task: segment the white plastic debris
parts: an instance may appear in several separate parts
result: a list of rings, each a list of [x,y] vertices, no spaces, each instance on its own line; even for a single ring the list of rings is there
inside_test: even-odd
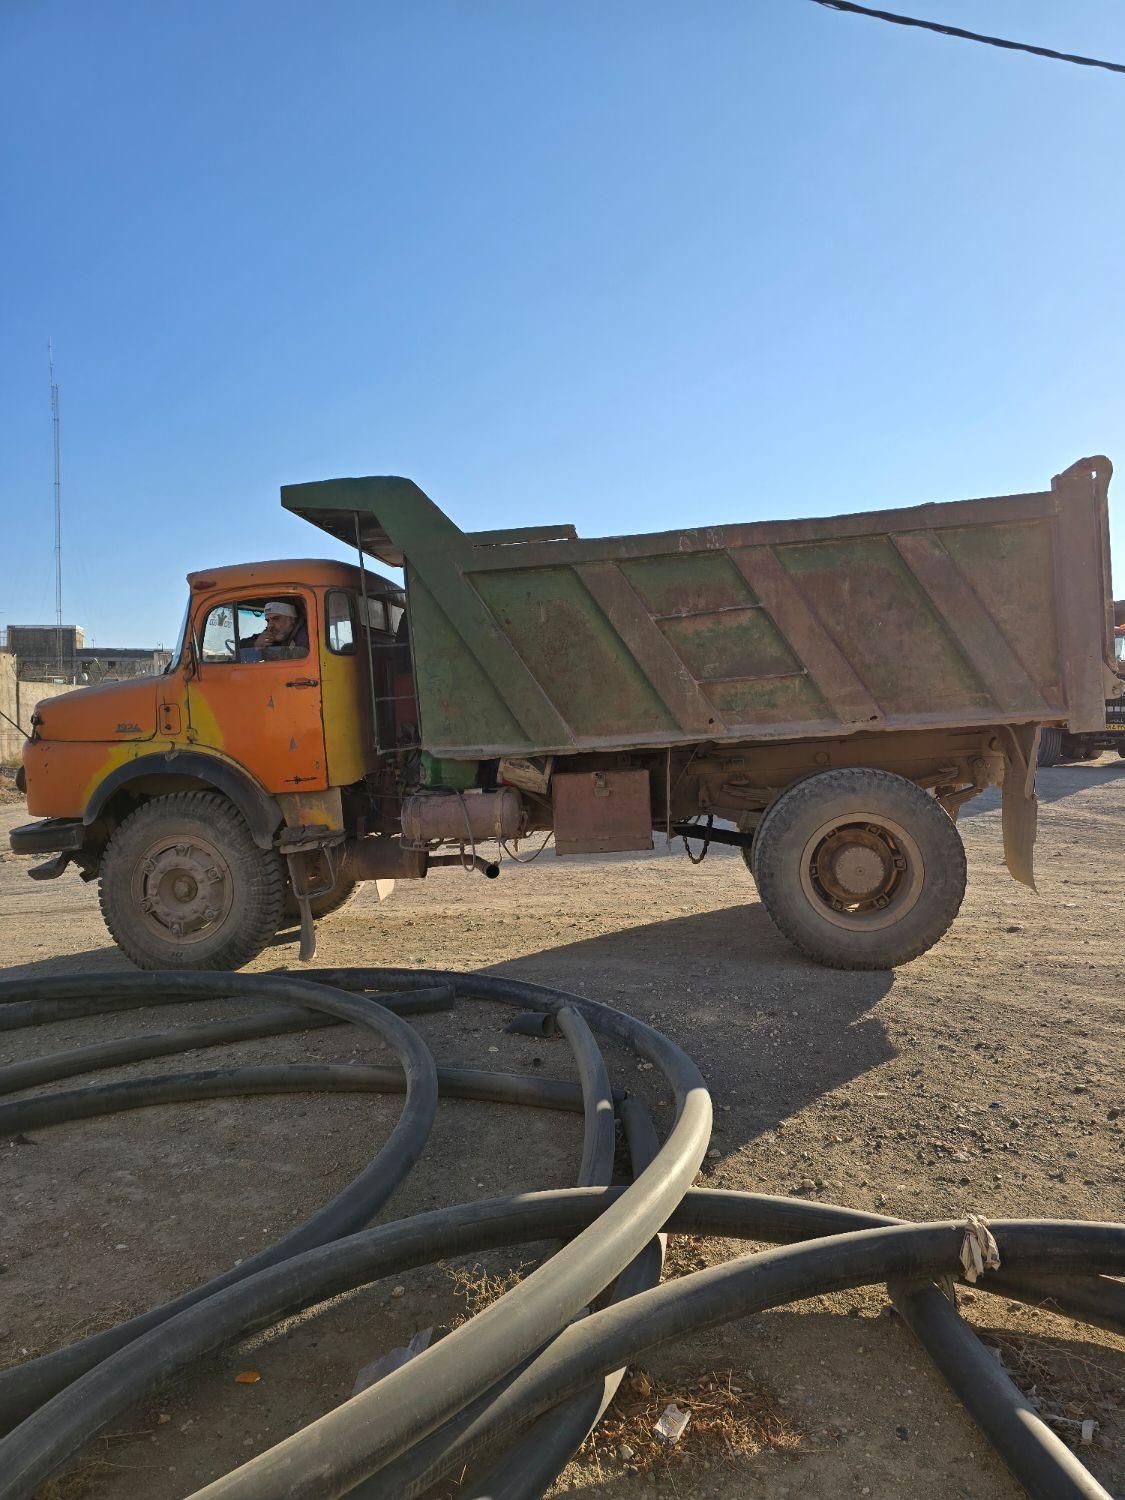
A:
[[[353,1397],[387,1375],[400,1368],[426,1349],[429,1345],[432,1337],[433,1329],[429,1327],[415,1333],[407,1346],[394,1348],[390,1352],[359,1370],[352,1393]]]
[[[670,1403],[654,1426],[653,1431],[655,1435],[668,1444],[675,1444],[681,1439],[690,1421],[690,1413],[682,1411],[674,1403]]]
[[[1085,1445],[1093,1444],[1094,1434],[1098,1423],[1092,1419],[1084,1419],[1081,1424],[1081,1443]]]

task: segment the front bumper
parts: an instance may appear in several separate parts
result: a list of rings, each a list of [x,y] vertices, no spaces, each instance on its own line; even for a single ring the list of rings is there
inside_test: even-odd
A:
[[[78,853],[84,848],[88,830],[80,820],[56,818],[48,818],[14,828],[10,831],[9,840],[12,852],[21,855],[33,855],[59,853]]]

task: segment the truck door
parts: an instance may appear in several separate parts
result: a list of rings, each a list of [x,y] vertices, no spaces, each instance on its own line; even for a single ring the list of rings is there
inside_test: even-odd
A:
[[[324,789],[327,784],[320,675],[319,630],[313,595],[288,589],[266,595],[239,593],[208,601],[196,617],[197,666],[187,691],[190,739],[198,746],[212,748],[243,765],[271,792]],[[293,627],[284,643],[267,638],[266,604],[279,603],[296,611]]]

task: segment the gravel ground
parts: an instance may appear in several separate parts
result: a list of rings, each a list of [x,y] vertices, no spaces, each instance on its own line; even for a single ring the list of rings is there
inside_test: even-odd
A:
[[[807,1196],[914,1218],[983,1215],[1125,1218],[1122,913],[1125,909],[1125,763],[1110,759],[1042,772],[1038,896],[1010,882],[1002,865],[997,799],[981,798],[962,818],[970,865],[970,893],[952,933],[931,953],[896,973],[836,974],[805,963],[772,929],[738,856],[715,848],[699,869],[666,854],[559,861],[551,854],[492,883],[448,871],[400,888],[380,907],[370,891],[322,926],[318,965],[398,963],[505,972],[594,996],[655,1022],[695,1056],[714,1090],[717,1129],[705,1177],[714,1186]],[[34,1144],[2,1146],[0,1364],[16,1362],[170,1296],[236,1261],[309,1213],[359,1169],[392,1125],[394,1100],[299,1096],[172,1107],[33,1133]],[[660,1391],[687,1393],[702,1376],[730,1370],[777,1402],[786,1444],[748,1456],[685,1440],[674,1462],[633,1475],[610,1444],[592,1448],[564,1474],[558,1490],[609,1496],[875,1497],[879,1500],[1007,1500],[1020,1494],[876,1289],[766,1313],[662,1351],[645,1365]],[[184,1495],[349,1395],[358,1369],[424,1326],[446,1327],[464,1308],[449,1267],[435,1267],[337,1299],[196,1368],[91,1446],[63,1494],[165,1500]],[[1099,1423],[1085,1460],[1111,1492],[1125,1492],[1125,1340],[981,1294],[962,1294],[962,1308],[1051,1413]],[[385,1218],[471,1197],[572,1182],[580,1154],[580,1124],[572,1116],[444,1103],[427,1153]],[[6,977],[128,969],[106,938],[93,889],[72,875],[40,887],[5,849],[0,854],[0,937]],[[573,1077],[564,1042],[504,1036],[506,1012],[479,1004],[417,1023],[440,1061]],[[346,1027],[147,1063],[141,1073],[239,1060],[378,1059],[380,1048]],[[196,1005],[0,1034],[0,1062],[218,1012]],[[732,1243],[673,1241],[676,1271],[742,1251]],[[618,1081],[643,1093],[652,1081],[624,1056],[611,1057]],[[254,967],[296,964],[295,945],[277,944]],[[12,800],[0,807],[0,837],[27,814]],[[497,1271],[532,1252],[487,1257]],[[255,1385],[233,1380],[247,1368],[262,1375]]]

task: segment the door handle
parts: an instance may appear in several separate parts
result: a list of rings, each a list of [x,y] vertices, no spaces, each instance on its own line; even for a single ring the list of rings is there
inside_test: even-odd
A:
[[[313,688],[319,686],[319,679],[311,678],[301,678],[287,681],[285,685],[290,688]]]

